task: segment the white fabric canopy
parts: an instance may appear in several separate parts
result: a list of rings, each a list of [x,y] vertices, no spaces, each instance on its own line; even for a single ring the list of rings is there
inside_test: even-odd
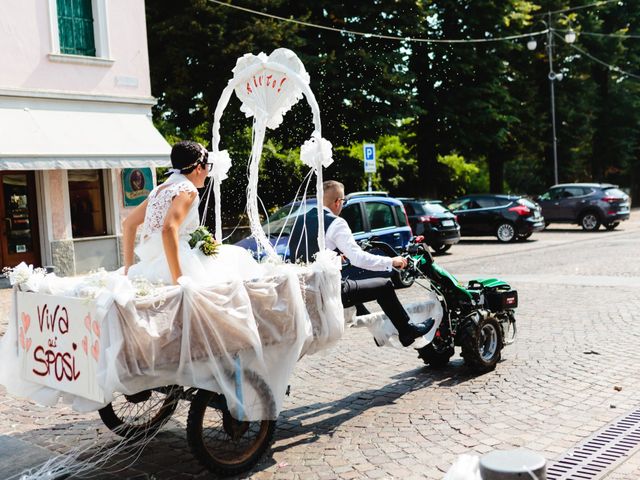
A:
[[[105,105],[98,102],[21,101],[0,102],[0,170],[86,169],[148,167],[169,166],[170,146],[152,124],[148,105]]]

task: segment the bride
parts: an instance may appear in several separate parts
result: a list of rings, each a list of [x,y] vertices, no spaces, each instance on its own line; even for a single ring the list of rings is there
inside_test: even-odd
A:
[[[203,187],[212,165],[208,160],[208,152],[201,144],[191,141],[182,141],[173,146],[171,153],[172,173],[167,181],[153,190],[145,201],[133,210],[123,223],[124,273],[131,279],[143,277],[150,281],[177,285],[179,277],[186,276],[201,284],[208,284],[239,279],[246,280],[262,276],[262,268],[244,248],[228,245],[219,245],[215,256],[207,256],[197,247],[192,249],[188,244],[191,233],[200,225],[198,208],[199,200],[197,189]],[[141,239],[135,251],[140,261],[134,264],[134,247],[137,230],[142,224]]]

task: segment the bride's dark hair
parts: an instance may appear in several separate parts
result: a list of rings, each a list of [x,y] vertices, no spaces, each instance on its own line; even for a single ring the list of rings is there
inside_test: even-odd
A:
[[[206,165],[208,158],[208,152],[202,145],[193,141],[187,140],[176,143],[172,148],[170,156],[173,168],[180,171],[180,173],[185,174],[191,173],[195,169],[198,164]]]

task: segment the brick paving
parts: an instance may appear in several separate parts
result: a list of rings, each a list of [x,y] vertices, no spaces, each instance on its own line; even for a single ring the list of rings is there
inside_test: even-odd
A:
[[[511,281],[519,292],[518,341],[503,352],[503,359],[494,372],[479,376],[470,375],[457,355],[443,371],[424,367],[411,349],[377,348],[364,329],[349,329],[338,346],[326,354],[304,358],[297,366],[279,423],[274,445],[267,456],[247,477],[261,479],[386,478],[441,478],[457,456],[463,453],[483,454],[494,449],[525,447],[539,452],[551,461],[605,425],[640,405],[640,294],[637,285],[640,280],[640,212],[636,211],[620,231],[583,233],[576,227],[551,228],[522,243],[500,245],[493,239],[468,239],[437,260],[464,279],[470,274],[495,275]],[[7,396],[0,386],[0,434],[58,452],[86,442],[106,443],[113,440],[94,413],[78,414],[65,407],[45,408]],[[210,479],[188,451],[184,430],[187,405],[181,405],[176,415],[134,463],[116,474],[105,467],[97,478]],[[637,454],[607,477],[613,480],[640,479],[640,458]],[[399,292],[406,301],[420,299],[420,286]],[[8,311],[10,290],[0,291],[0,312]]]

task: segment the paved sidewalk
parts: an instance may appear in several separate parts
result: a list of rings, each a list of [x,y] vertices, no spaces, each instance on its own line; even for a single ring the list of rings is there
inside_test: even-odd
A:
[[[457,355],[446,369],[434,370],[423,366],[412,349],[377,348],[365,329],[348,329],[340,343],[329,354],[306,357],[298,364],[292,382],[292,396],[286,399],[272,450],[247,477],[264,479],[378,478],[439,479],[461,453],[483,454],[494,449],[524,447],[539,452],[552,461],[620,416],[640,406],[640,295],[636,283],[640,275],[640,222],[632,222],[621,231],[586,234],[570,228],[551,229],[530,242],[502,246],[491,240],[469,240],[452,248],[452,253],[437,260],[462,278],[474,273],[502,277],[519,290],[518,341],[504,350],[503,359],[494,372],[476,377],[468,372]],[[58,453],[86,442],[108,443],[112,438],[94,413],[79,414],[66,407],[44,408],[0,394],[0,434]],[[211,477],[190,455],[184,434],[186,404],[134,464],[120,472],[105,473],[104,478],[206,479]],[[640,476],[640,454],[636,454],[608,475],[607,480],[637,480]],[[398,292],[408,302],[420,298],[420,286]],[[0,312],[7,310],[10,291],[0,291]],[[6,327],[0,320],[0,332]]]

